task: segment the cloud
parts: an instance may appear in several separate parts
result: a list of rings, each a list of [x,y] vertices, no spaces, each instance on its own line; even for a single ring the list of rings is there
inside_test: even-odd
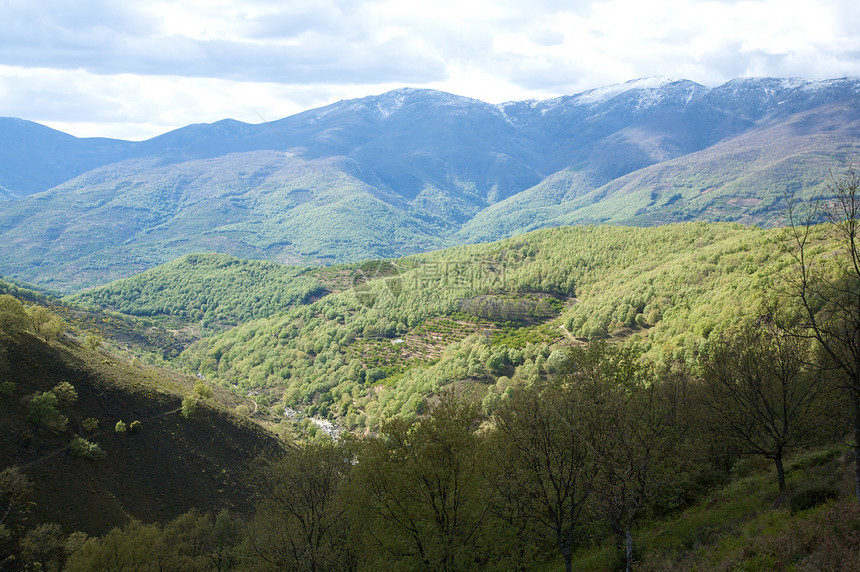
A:
[[[860,75],[860,4],[854,0],[666,0],[658,3],[635,0],[531,0],[436,0],[431,2],[406,0],[191,0],[183,2],[119,3],[109,0],[86,2],[5,0],[0,29],[0,66],[9,73],[0,76],[0,113],[75,126],[83,133],[102,122],[115,124],[114,134],[139,124],[134,136],[197,121],[212,121],[229,116],[253,121],[255,116],[231,111],[248,103],[277,117],[342,98],[363,96],[402,86],[431,87],[493,102],[568,94],[640,77],[666,75],[715,86],[738,76],[790,76],[820,78]]]
[[[0,114],[25,118],[80,137],[100,136],[136,140],[146,139],[192,123],[213,122],[226,118],[232,118],[249,123],[275,120],[339,100],[361,97],[371,93],[380,93],[400,87],[399,83],[354,86],[341,84],[285,85],[272,82],[240,82],[215,78],[189,78],[170,76],[143,76],[131,74],[108,76],[73,70],[30,69],[0,66],[0,110]]]
[[[221,25],[221,17],[228,14],[216,4],[214,9],[193,6],[185,10],[116,10],[105,4],[49,4],[30,9],[14,1],[10,17],[0,24],[0,63],[11,66],[85,70],[89,73],[107,75],[126,73],[145,75],[167,75],[295,84],[319,82],[376,83],[395,80],[428,82],[444,78],[445,68],[438,56],[425,50],[407,34],[389,38],[380,35],[369,19],[373,17],[361,10],[342,10],[323,5],[312,12],[242,15],[233,23]]]

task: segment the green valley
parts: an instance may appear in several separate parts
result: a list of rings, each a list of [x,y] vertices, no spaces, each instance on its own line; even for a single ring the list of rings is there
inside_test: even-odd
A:
[[[217,570],[331,569],[527,570],[712,569],[820,564],[854,557],[858,517],[851,487],[850,402],[837,360],[774,326],[784,320],[803,323],[790,289],[798,267],[791,228],[764,229],[732,223],[693,222],[650,227],[582,226],[544,229],[502,240],[391,259],[325,267],[286,266],[216,254],[191,254],[145,272],[61,299],[4,281],[0,301],[3,430],[11,437],[0,477],[0,497],[12,510],[0,541],[4,565],[16,570],[33,564],[78,571],[109,566]],[[786,432],[749,442],[733,419],[758,419],[727,398],[722,380],[751,375],[769,388],[759,407],[786,407]],[[803,226],[807,254],[824,276],[840,276],[840,227],[830,224]],[[822,320],[837,310],[822,289],[815,314]]]

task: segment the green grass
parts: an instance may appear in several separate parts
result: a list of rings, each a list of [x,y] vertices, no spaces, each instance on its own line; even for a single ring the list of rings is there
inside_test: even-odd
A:
[[[843,445],[797,453],[787,462],[788,476],[787,490],[781,494],[776,487],[776,475],[771,462],[761,459],[742,460],[738,467],[743,476],[736,474],[732,481],[713,490],[687,509],[663,519],[646,519],[633,532],[639,570],[707,570],[803,570],[832,569],[824,566],[850,562],[860,554],[860,507],[854,498],[851,480],[852,465],[843,459],[849,449]],[[821,478],[824,473],[838,484],[840,498],[794,514],[787,507],[789,499],[807,484]],[[582,548],[574,556],[573,569],[583,571],[612,570],[618,568],[620,555],[615,544],[608,541],[595,546]],[[557,562],[546,571],[564,570]]]

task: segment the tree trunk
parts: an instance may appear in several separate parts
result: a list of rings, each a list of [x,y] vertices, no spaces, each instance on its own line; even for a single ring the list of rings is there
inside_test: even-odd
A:
[[[628,524],[625,531],[625,545],[626,567],[626,572],[632,572],[633,562],[633,538],[632,527]]]
[[[565,546],[560,546],[565,565],[565,572],[572,572],[572,550],[570,545]]]
[[[782,456],[781,454],[775,454],[774,457],[774,461],[776,465],[777,474],[779,491],[781,492],[785,490],[786,486],[785,475]]]
[[[855,496],[860,503],[860,389],[856,380],[851,392],[852,394],[852,400],[855,446],[854,445],[855,458],[855,470],[854,474],[855,490]]]
[[[623,569],[627,572],[632,572],[633,568],[633,530],[629,524],[624,532],[624,555],[628,565]]]

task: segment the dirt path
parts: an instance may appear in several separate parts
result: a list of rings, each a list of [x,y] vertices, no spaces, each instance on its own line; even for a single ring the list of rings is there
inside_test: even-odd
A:
[[[563,331],[566,336],[571,342],[578,343],[576,339],[574,337],[569,331],[563,323],[559,325],[559,328]]]

